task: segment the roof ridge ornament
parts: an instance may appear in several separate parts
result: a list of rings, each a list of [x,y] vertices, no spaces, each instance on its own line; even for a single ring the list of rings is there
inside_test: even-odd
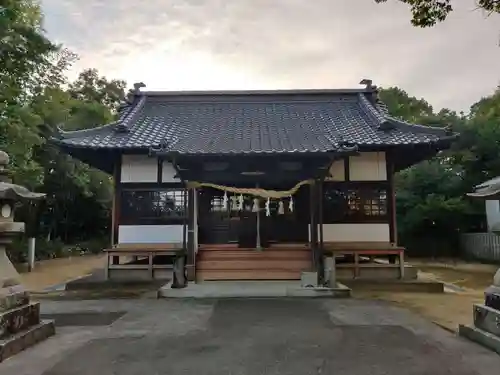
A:
[[[142,94],[141,89],[141,88],[145,88],[146,86],[143,82],[133,83],[133,89],[130,89],[127,95],[126,102],[129,104],[133,104],[135,101],[137,96],[139,96]]]
[[[359,84],[364,85],[365,85],[365,89],[368,91],[378,91],[378,87],[375,85],[373,85],[373,80],[366,78],[365,78],[361,80]]]
[[[338,145],[341,151],[344,152],[354,152],[358,151],[358,145],[355,143],[347,141],[343,136],[339,136],[338,139]]]
[[[139,110],[141,109],[145,102],[146,96],[141,93],[140,89],[147,86],[142,82],[133,84],[134,89],[130,89],[126,99],[126,103],[121,104],[119,108],[119,118],[115,127],[115,130],[120,133],[125,133],[129,131],[128,125],[130,121]]]
[[[152,156],[156,154],[166,154],[170,149],[170,143],[164,138],[163,138],[158,146],[151,146],[149,149],[149,155]]]
[[[360,84],[366,85],[365,89],[369,92],[367,95],[361,94],[371,105],[368,105],[369,109],[377,118],[379,122],[378,129],[384,131],[388,131],[392,130],[396,126],[388,120],[389,113],[386,105],[381,100],[379,96],[379,89],[377,85],[373,85],[373,80],[365,78],[360,81]]]

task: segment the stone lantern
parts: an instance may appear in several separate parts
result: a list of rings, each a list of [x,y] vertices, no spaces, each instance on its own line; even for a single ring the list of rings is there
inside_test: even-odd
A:
[[[487,347],[495,351],[500,354],[500,267],[493,277],[492,284],[485,291],[485,301],[484,305],[476,303],[473,307],[473,315],[474,327],[459,325],[459,334]],[[472,198],[484,200],[500,200],[500,176],[475,187],[475,191],[466,195]],[[493,224],[490,229],[495,235],[500,235],[500,226]]]
[[[54,334],[55,330],[53,321],[40,321],[40,304],[36,302],[31,302],[28,293],[20,283],[19,275],[6,253],[6,249],[13,239],[24,231],[24,223],[14,221],[14,213],[16,206],[25,202],[44,198],[44,194],[34,193],[23,187],[12,183],[8,176],[7,166],[9,162],[8,154],[0,150],[0,362],[22,350]]]

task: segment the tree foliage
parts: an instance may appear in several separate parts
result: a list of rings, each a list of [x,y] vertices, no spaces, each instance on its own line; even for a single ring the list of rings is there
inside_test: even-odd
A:
[[[451,149],[440,153],[433,159],[419,164],[400,172],[396,177],[398,228],[400,239],[407,247],[414,248],[421,254],[424,248],[439,253],[456,251],[456,241],[460,233],[485,229],[484,204],[466,198],[466,193],[472,191],[474,186],[490,178],[500,175],[500,128],[497,123],[500,116],[500,94],[498,90],[490,96],[481,99],[471,107],[470,113],[466,116],[444,108],[437,112],[423,99],[412,97],[399,88],[388,88],[381,91],[381,98],[386,104],[390,113],[394,116],[423,125],[442,126],[450,125],[462,135]],[[432,244],[439,244],[439,249],[433,248]]]
[[[51,43],[46,37],[42,28],[42,14],[38,2],[30,0],[8,0],[3,2],[0,17],[0,148],[7,151],[11,157],[10,168],[14,181],[47,194],[47,198],[40,211],[41,229],[38,234],[47,239],[61,243],[71,243],[109,235],[109,213],[111,197],[111,182],[109,176],[77,161],[57,150],[48,140],[58,126],[70,130],[89,128],[112,121],[118,104],[125,94],[125,81],[111,80],[99,75],[95,69],[84,70],[74,82],[67,82],[66,73],[78,57],[69,50]],[[19,219],[31,223],[35,212],[32,206],[26,206],[17,212]]]
[[[414,26],[421,27],[431,27],[440,22],[444,21],[453,10],[452,0],[397,0],[410,6],[412,17],[411,22]],[[477,7],[485,11],[489,14],[494,13],[500,13],[500,0],[476,0]],[[386,0],[375,0],[375,2],[380,3],[388,2]]]

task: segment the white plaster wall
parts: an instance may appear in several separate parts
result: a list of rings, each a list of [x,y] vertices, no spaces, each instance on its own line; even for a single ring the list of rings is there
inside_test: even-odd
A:
[[[149,157],[146,155],[122,155],[121,176],[121,182],[127,183],[136,182],[157,182],[158,178],[158,162],[157,158]]]
[[[183,243],[183,225],[120,225],[118,229],[118,244],[128,244],[133,243],[142,244],[173,243]]]
[[[385,153],[383,152],[365,152],[358,155],[349,157],[350,181],[383,181],[387,180],[387,171]]]
[[[154,157],[150,157],[146,155],[122,155],[121,178],[121,182],[128,183],[157,182],[158,176],[158,159]],[[172,164],[166,161],[162,161],[162,183],[182,182],[179,178],[174,177],[177,173]]]
[[[345,181],[345,161],[343,160],[335,160],[330,167],[329,172],[329,176],[328,180],[333,181]]]
[[[323,241],[326,242],[390,242],[390,228],[388,223],[359,223],[354,224],[348,223],[344,223],[340,224],[323,224]],[[310,236],[310,224],[309,226],[309,238]]]
[[[176,182],[180,182],[182,181],[178,178],[173,177],[177,174],[177,173],[172,164],[166,161],[162,161],[162,182],[167,183]]]
[[[486,201],[485,202],[486,214],[487,220],[488,230],[491,230],[493,225],[499,222],[500,222],[500,202],[497,200],[488,200]]]

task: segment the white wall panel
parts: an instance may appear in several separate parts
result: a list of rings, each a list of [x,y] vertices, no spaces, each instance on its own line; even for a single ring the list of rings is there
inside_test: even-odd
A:
[[[177,173],[175,169],[170,162],[164,161],[162,163],[162,182],[167,183],[176,182],[180,182],[182,181],[178,178],[174,177]]]
[[[335,160],[330,167],[329,172],[330,176],[327,180],[334,181],[345,181],[345,160]]]
[[[500,222],[500,205],[498,200],[488,200],[486,201],[485,202],[486,214],[487,220],[488,230],[491,230],[493,225],[494,225]]]
[[[157,182],[158,178],[158,159],[156,158],[145,155],[122,155],[121,176],[121,182],[127,183],[152,182]]]
[[[323,224],[323,238],[324,242],[390,242],[390,229],[388,223],[343,223],[341,224]]]
[[[349,157],[349,167],[350,181],[383,181],[387,180],[387,171],[385,153],[383,152],[366,152],[359,155]]]
[[[165,243],[183,243],[183,225],[120,225],[118,229],[118,244],[129,244],[133,243],[140,244],[150,244]]]

